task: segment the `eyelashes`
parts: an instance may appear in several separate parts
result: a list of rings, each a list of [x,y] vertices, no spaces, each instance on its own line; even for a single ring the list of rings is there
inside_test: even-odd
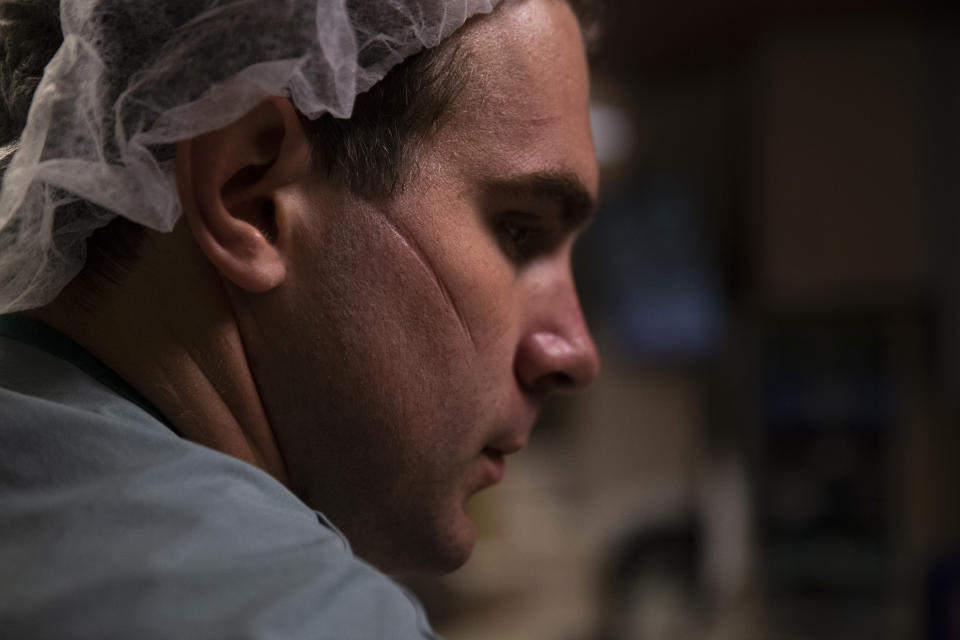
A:
[[[504,253],[515,264],[522,265],[547,252],[557,244],[556,233],[538,216],[522,212],[508,212],[499,216],[495,224],[496,235]]]

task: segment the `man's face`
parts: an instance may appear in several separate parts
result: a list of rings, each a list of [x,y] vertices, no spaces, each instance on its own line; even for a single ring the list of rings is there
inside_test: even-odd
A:
[[[468,85],[453,106],[451,117],[419,152],[419,171],[399,195],[386,202],[366,202],[316,173],[296,190],[294,254],[286,282],[262,302],[253,369],[294,490],[310,505],[324,512],[349,538],[357,553],[386,571],[451,570],[467,559],[474,541],[474,527],[463,508],[470,495],[500,480],[504,456],[525,446],[544,394],[555,387],[587,384],[599,370],[595,348],[583,321],[570,270],[570,252],[596,191],[597,173],[588,120],[588,77],[578,24],[567,4],[554,0],[530,0],[508,4],[469,25],[458,37],[469,57]]]

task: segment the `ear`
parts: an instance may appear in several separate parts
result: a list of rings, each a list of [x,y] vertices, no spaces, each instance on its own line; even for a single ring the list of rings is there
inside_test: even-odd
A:
[[[178,143],[175,163],[178,192],[185,217],[198,245],[217,270],[237,286],[252,293],[266,292],[281,284],[286,276],[284,242],[287,217],[279,193],[283,188],[304,178],[310,163],[310,148],[294,107],[286,98],[275,97],[268,99],[227,127]]]

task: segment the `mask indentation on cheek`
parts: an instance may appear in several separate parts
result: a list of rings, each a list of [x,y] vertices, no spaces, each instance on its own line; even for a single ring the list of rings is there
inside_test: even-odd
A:
[[[436,268],[431,260],[412,234],[407,232],[387,215],[383,215],[379,218],[384,222],[387,229],[407,248],[433,281],[437,290],[456,318],[464,334],[471,344],[475,352],[479,349],[469,325],[466,321],[455,299],[448,288],[438,274]]]

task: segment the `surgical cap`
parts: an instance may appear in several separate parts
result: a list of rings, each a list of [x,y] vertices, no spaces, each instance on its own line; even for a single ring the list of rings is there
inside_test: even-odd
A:
[[[53,300],[84,265],[87,237],[118,215],[157,231],[170,231],[181,213],[172,166],[170,144],[229,125],[270,95],[288,96],[299,111],[312,119],[327,113],[339,118],[349,118],[356,96],[380,81],[393,66],[422,49],[437,45],[474,14],[491,11],[497,0],[61,0],[59,10],[63,39],[37,87],[21,134],[0,147],[0,167],[5,166],[0,201],[0,314],[40,306]],[[17,87],[3,86],[3,97],[9,111]],[[5,12],[4,30],[17,29],[15,12]],[[11,4],[42,6],[45,2],[36,0]]]

